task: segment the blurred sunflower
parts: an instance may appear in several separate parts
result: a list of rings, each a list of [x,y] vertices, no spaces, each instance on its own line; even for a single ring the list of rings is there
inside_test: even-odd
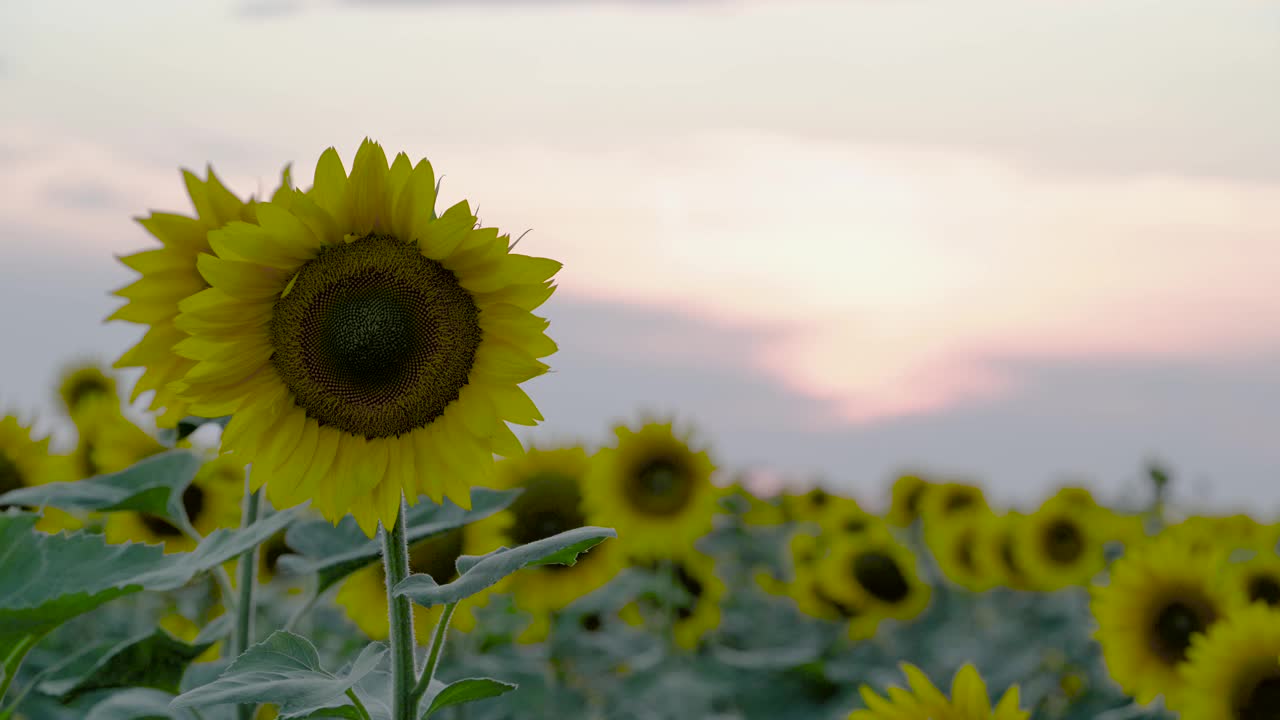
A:
[[[1280,609],[1280,556],[1272,552],[1261,552],[1244,561],[1229,563],[1225,572],[1226,583],[1245,596],[1252,603],[1258,603]]]
[[[1104,548],[1105,538],[1099,535],[1093,523],[1094,511],[1091,506],[1057,496],[1049,500],[1016,527],[1014,539],[1019,565],[1025,572],[1030,584],[1040,591],[1051,591],[1070,586],[1086,584],[1107,566]]]
[[[147,390],[155,392],[149,408],[161,413],[156,420],[161,427],[172,427],[187,414],[186,403],[177,397],[172,383],[181,379],[196,363],[175,353],[173,347],[187,335],[174,325],[181,301],[209,287],[196,266],[198,255],[211,252],[207,233],[234,221],[254,221],[253,201],[246,203],[230,192],[208,167],[206,180],[202,180],[189,171],[183,171],[184,181],[195,211],[194,216],[155,212],[136,221],[161,243],[161,247],[118,257],[122,263],[142,276],[114,294],[128,301],[106,319],[145,324],[148,328],[142,339],[114,363],[117,368],[138,367],[144,371],[132,390],[131,402]],[[288,190],[290,181],[287,168],[278,195]]]
[[[953,680],[950,699],[943,695],[919,668],[904,662],[900,666],[908,681],[908,689],[890,688],[886,697],[881,697],[871,688],[864,685],[860,690],[866,709],[852,711],[848,720],[1026,720],[1031,713],[1019,709],[1019,689],[1016,685],[1008,689],[996,705],[992,707],[985,682],[972,665],[966,664],[958,671]]]
[[[919,518],[924,497],[930,489],[931,483],[916,475],[908,474],[899,477],[893,482],[890,508],[886,518],[893,524],[900,527],[908,527]]]
[[[964,514],[949,521],[931,523],[925,530],[924,538],[941,572],[948,580],[971,592],[980,593],[991,589],[1003,581],[1005,574],[1000,572],[992,572],[989,564],[983,563],[980,557],[986,538],[996,520],[990,510],[984,510]]]
[[[1164,532],[1184,539],[1189,546],[1196,550],[1245,549],[1275,551],[1277,539],[1277,525],[1263,525],[1247,515],[1239,514],[1230,516],[1190,516],[1178,523],[1168,526]]]
[[[939,521],[958,514],[986,508],[987,504],[983,491],[978,486],[957,482],[934,484],[920,500],[920,515],[926,523]]]
[[[47,483],[73,480],[73,466],[66,456],[54,455],[49,453],[49,438],[33,439],[29,428],[20,423],[17,418],[11,415],[0,417],[0,495],[21,488],[42,485]],[[46,507],[41,512],[42,516],[35,526],[37,530],[48,533],[79,528],[82,523],[74,516],[59,509]],[[9,505],[0,504],[1,512]]]
[[[1174,708],[1183,720],[1260,720],[1280,717],[1280,613],[1268,606],[1255,605],[1233,613],[1193,640],[1186,663],[1180,667],[1180,680],[1184,684]]]
[[[882,619],[908,620],[916,617],[929,605],[930,587],[917,576],[915,558],[906,546],[898,542],[885,530],[840,540],[832,545],[817,567],[819,589],[830,599],[843,606],[857,609],[859,613],[847,629],[852,639],[863,639],[872,635]]]
[[[481,555],[497,549],[530,543],[569,530],[591,524],[582,504],[582,483],[590,467],[590,460],[581,446],[549,450],[533,450],[501,461],[496,466],[494,489],[520,488],[524,492],[505,510],[466,528],[466,550],[468,554]],[[605,542],[580,555],[575,565],[547,565],[528,569],[507,578],[499,587],[512,593],[516,606],[533,614],[534,622],[519,638],[525,642],[538,642],[545,638],[550,628],[551,613],[609,582],[625,564],[616,542]]]
[[[535,425],[542,415],[518,385],[549,369],[540,359],[557,350],[544,332],[548,323],[530,312],[549,298],[560,262],[510,253],[509,239],[492,228],[481,228],[465,201],[435,217],[435,174],[425,159],[414,167],[402,152],[390,167],[381,146],[366,139],[357,152],[350,178],[332,147],[320,156],[312,190],[255,206],[258,225],[235,221],[208,234],[215,255],[200,254],[197,267],[212,287],[182,301],[176,326],[190,335],[174,349],[195,362],[178,387],[197,416],[234,415],[222,437],[223,447],[253,466],[253,489],[263,486],[273,506],[284,509],[309,500],[330,521],[351,513],[367,534],[395,522],[403,493],[412,504],[422,493],[439,503],[445,497],[469,509],[469,488],[492,482],[494,453],[509,457],[523,450],[507,423]]]
[[[719,627],[721,619],[720,603],[725,591],[725,585],[715,573],[715,559],[698,552],[689,552],[675,559],[641,561],[640,566],[657,573],[669,572],[687,597],[687,601],[670,608],[660,607],[647,597],[623,607],[620,615],[625,622],[634,626],[643,626],[646,614],[671,613],[671,628],[676,645],[686,650],[694,650],[705,635]]]
[[[1027,521],[1026,515],[1016,511],[1009,511],[1002,515],[990,515],[987,530],[980,538],[975,561],[979,573],[988,577],[998,585],[1002,585],[1011,589],[1027,591],[1034,588],[1023,562],[1017,543],[1021,525]]]
[[[846,536],[854,536],[867,532],[876,526],[885,523],[882,519],[864,511],[854,499],[833,495],[824,510],[816,515],[815,519],[823,534],[834,539]]]
[[[380,563],[374,563],[352,574],[341,584],[335,599],[355,625],[373,640],[385,640],[389,633],[386,579],[384,566]],[[457,579],[456,560],[464,551],[464,537],[462,529],[458,528],[414,543],[409,549],[410,572],[429,575],[440,585]],[[418,644],[425,647],[431,644],[433,630],[442,613],[442,604],[427,609],[414,603],[413,610],[415,638]],[[475,625],[472,608],[483,605],[489,593],[485,592],[460,601],[449,627],[468,633]]]
[[[1205,632],[1229,612],[1247,603],[1242,593],[1224,583],[1225,552],[1195,550],[1184,535],[1160,535],[1114,562],[1108,585],[1094,585],[1092,607],[1097,626],[1096,635],[1111,677],[1140,704],[1147,704],[1163,693],[1170,705],[1174,704],[1181,684],[1177,667],[1184,662],[1194,637]]]
[[[279,572],[278,562],[280,558],[292,552],[286,542],[286,530],[281,530],[273,535],[260,545],[261,550],[258,555],[258,582],[265,585],[277,577]]]
[[[118,408],[120,404],[116,380],[105,373],[98,365],[91,363],[83,363],[66,367],[60,374],[58,394],[67,415],[74,418],[87,404],[102,402]]]
[[[715,489],[709,480],[714,468],[706,452],[692,450],[686,441],[676,436],[670,423],[647,423],[636,432],[625,426],[616,426],[617,446],[600,450],[595,457],[583,491],[585,507],[604,524],[616,528],[619,541],[631,555],[641,558],[669,558],[692,552],[695,541],[711,530],[715,505]]]
[[[244,479],[244,467],[235,456],[225,454],[204,463],[182,494],[181,503],[192,526],[203,537],[220,528],[235,527],[240,524]],[[165,553],[188,552],[195,547],[196,541],[181,529],[162,517],[140,512],[114,512],[107,515],[104,531],[106,542],[116,544],[131,541],[153,544],[163,544]]]
[[[117,401],[103,398],[85,400],[72,416],[79,437],[72,455],[78,478],[86,478],[120,471],[147,457],[163,452],[166,447],[124,415]]]

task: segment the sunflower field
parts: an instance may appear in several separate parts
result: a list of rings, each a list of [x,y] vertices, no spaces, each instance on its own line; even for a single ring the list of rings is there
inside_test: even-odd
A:
[[[139,324],[145,332],[113,365],[140,374],[125,404],[114,371],[88,362],[66,369],[58,392],[78,440],[61,453],[12,411],[0,421],[0,720],[233,720],[291,718],[514,720],[518,718],[783,720],[1280,719],[1280,526],[1249,517],[1191,515],[1166,502],[1169,474],[1153,466],[1149,494],[1129,507],[1105,507],[1081,487],[1063,487],[1032,509],[999,507],[977,485],[940,477],[900,476],[877,498],[851,498],[823,488],[764,495],[718,469],[731,463],[675,419],[640,417],[584,444],[524,447],[509,425],[535,426],[543,417],[520,384],[546,372],[557,348],[537,310],[554,293],[558,261],[515,253],[518,241],[482,225],[465,201],[437,213],[433,166],[364,142],[348,170],[333,148],[321,154],[309,189],[296,189],[287,169],[271,197],[241,199],[215,177],[183,173],[193,212],[153,212],[139,221],[158,244],[118,258],[138,275],[109,319]]]

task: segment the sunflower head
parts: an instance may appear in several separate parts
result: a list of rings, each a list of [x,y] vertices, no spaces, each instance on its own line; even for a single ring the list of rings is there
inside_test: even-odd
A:
[[[856,538],[835,541],[817,569],[819,587],[828,599],[842,606],[856,609],[856,618],[850,628],[851,635],[857,640],[872,633],[881,619],[909,620],[917,616],[928,606],[931,588],[917,576],[914,557],[909,550],[886,532],[872,532]]]
[[[190,523],[201,536],[206,536],[218,529],[238,526],[240,519],[245,468],[232,455],[222,455],[204,463],[183,492],[180,501]],[[108,515],[104,532],[108,543],[120,543],[130,541],[164,545],[165,553],[186,552],[194,549],[196,542],[180,528],[165,518],[147,513],[133,512],[116,512]]]
[[[713,515],[716,509],[716,494],[710,478],[714,468],[706,451],[692,449],[686,441],[675,434],[670,423],[648,423],[636,431],[624,426],[616,427],[617,445],[597,452],[584,491],[585,506],[604,523],[617,528],[620,540],[637,557],[672,557],[688,552],[695,541],[711,529]]]
[[[891,523],[900,527],[906,527],[914,523],[921,513],[923,500],[930,488],[930,483],[919,476],[914,474],[905,474],[898,477],[893,483],[890,507],[887,518]]]
[[[890,688],[887,697],[882,697],[865,684],[860,690],[866,709],[852,711],[848,720],[897,720],[911,718],[938,720],[1026,720],[1030,713],[1019,709],[1019,688],[1014,686],[1007,690],[995,706],[991,705],[986,684],[973,666],[966,663],[953,678],[950,698],[946,697],[918,667],[902,662],[901,668],[908,681],[908,689]]]
[[[666,623],[658,621],[659,625],[670,624],[676,646],[693,651],[708,633],[719,627],[721,618],[720,603],[725,591],[725,585],[716,574],[714,558],[698,552],[689,552],[677,559],[660,560],[640,559],[636,564],[651,572],[668,575],[683,595],[683,601],[665,607],[652,598],[647,596],[624,608],[621,614],[624,620],[633,625],[642,625],[646,616],[669,614]]]
[[[1194,549],[1181,534],[1159,536],[1116,561],[1112,568],[1109,585],[1094,587],[1093,612],[1099,629],[1095,632],[1111,675],[1124,690],[1145,705],[1161,694],[1175,701],[1180,683],[1177,668],[1186,661],[1192,641],[1228,614],[1248,602],[1240,591],[1225,583],[1225,554]]]
[[[1172,708],[1179,711],[1179,716],[1188,720],[1257,720],[1280,717],[1280,613],[1265,605],[1254,605],[1233,613],[1193,640],[1186,662],[1178,670],[1184,687]]]
[[[963,514],[946,521],[931,523],[925,530],[925,541],[944,576],[953,583],[972,592],[983,592],[992,588],[1004,580],[1006,574],[991,563],[984,555],[985,548],[990,544],[990,536],[1001,529],[1002,525],[990,511],[984,510]]]
[[[78,442],[72,456],[79,477],[84,478],[120,471],[147,457],[165,451],[165,446],[123,414],[118,404],[106,402],[87,402],[81,406],[73,417],[78,431]]]
[[[979,510],[988,506],[982,488],[975,485],[957,482],[948,482],[935,485],[921,498],[920,515],[926,523],[940,521],[953,516]]]
[[[505,459],[496,465],[495,488],[519,488],[523,493],[505,510],[466,528],[467,553],[479,555],[504,547],[526,544],[591,523],[582,503],[582,483],[590,467],[589,457],[581,446],[547,450],[531,449],[526,453]],[[604,585],[621,569],[624,559],[613,541],[596,546],[581,556],[575,565],[550,565],[531,568],[507,578],[501,587],[512,591],[517,606],[534,614],[536,622],[519,638],[525,642],[541,641],[550,627],[549,613],[561,609],[577,598]]]
[[[196,415],[233,416],[223,436],[223,446],[253,466],[253,488],[263,486],[275,507],[289,507],[308,500],[331,521],[351,513],[367,534],[394,523],[403,494],[413,504],[421,494],[469,507],[471,486],[492,484],[494,454],[509,456],[522,451],[507,423],[535,425],[542,417],[519,385],[549,369],[540,359],[557,349],[544,333],[548,323],[531,313],[551,295],[559,262],[511,253],[509,237],[481,226],[465,201],[436,216],[434,171],[424,159],[415,165],[402,153],[389,165],[381,146],[366,140],[357,153],[349,176],[333,148],[321,155],[310,192],[292,192],[254,206],[254,223],[233,221],[209,233],[209,249],[195,263],[209,288],[183,300],[174,326],[189,336],[174,347],[192,365],[175,389]]]
[[[14,415],[0,416],[0,495],[10,491],[57,481],[69,481],[74,479],[74,464],[65,456],[49,454],[49,438],[36,440],[32,436],[29,428],[22,424]],[[82,524],[77,516],[55,508],[45,507],[35,527],[38,531],[49,533],[80,528]],[[9,507],[0,503],[0,512]]]
[[[96,364],[82,364],[65,368],[60,376],[58,393],[64,410],[73,418],[90,403],[104,402],[117,407],[119,403],[116,380],[105,372]]]
[[[1095,512],[1088,506],[1058,496],[1044,503],[1039,510],[1026,518],[1018,527],[1015,542],[1021,564],[1033,586],[1044,591],[1050,591],[1076,584],[1085,584],[1105,567],[1104,540],[1095,523]]]
[[[1250,603],[1262,604],[1280,610],[1280,557],[1273,551],[1257,553],[1246,560],[1229,563],[1225,572],[1225,576],[1229,585],[1247,598]]]

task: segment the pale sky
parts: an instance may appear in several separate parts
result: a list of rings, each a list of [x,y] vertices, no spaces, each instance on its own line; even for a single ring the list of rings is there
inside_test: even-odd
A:
[[[9,2],[0,7],[0,338],[0,404],[51,425],[55,369],[80,355],[113,359],[139,335],[136,326],[99,323],[117,304],[105,295],[131,276],[110,258],[150,242],[130,218],[153,209],[188,211],[177,168],[213,166],[241,195],[272,189],[285,162],[304,180],[327,145],[349,159],[363,136],[433,162],[449,201],[468,197],[486,223],[526,236],[521,251],[562,259],[561,289],[545,309],[562,352],[551,360],[556,373],[530,385],[548,423],[524,435],[535,442],[606,439],[608,423],[652,409],[696,424],[722,464],[801,484],[815,479],[877,502],[885,479],[904,464],[977,478],[1008,501],[1034,500],[1065,476],[1084,478],[1105,495],[1119,495],[1148,457],[1161,457],[1219,504],[1280,506],[1280,406],[1280,161],[1280,5],[1266,2],[936,3],[919,0],[392,2]]]

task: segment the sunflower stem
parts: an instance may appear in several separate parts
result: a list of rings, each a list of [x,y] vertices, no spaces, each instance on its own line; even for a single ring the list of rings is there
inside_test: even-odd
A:
[[[426,664],[413,690],[412,701],[415,708],[419,705],[422,698],[428,690],[438,665],[447,636],[447,630],[453,614],[457,607],[456,603],[445,604],[436,627]]]
[[[414,684],[417,677],[413,623],[410,600],[406,597],[393,595],[392,589],[409,575],[409,563],[406,526],[407,505],[402,495],[397,521],[389,532],[384,527],[381,532],[388,604],[391,650],[393,707],[392,720],[416,720],[416,700],[414,696]]]
[[[259,547],[255,545],[252,549],[241,555],[239,559],[238,570],[239,592],[236,607],[236,623],[230,647],[232,659],[237,657],[248,649],[251,642],[254,616],[254,595]],[[246,467],[245,478],[245,491],[241,527],[249,527],[257,521],[261,502],[260,491],[250,491],[249,472]],[[237,706],[236,713],[238,720],[251,720],[256,710],[256,704],[246,703]]]

